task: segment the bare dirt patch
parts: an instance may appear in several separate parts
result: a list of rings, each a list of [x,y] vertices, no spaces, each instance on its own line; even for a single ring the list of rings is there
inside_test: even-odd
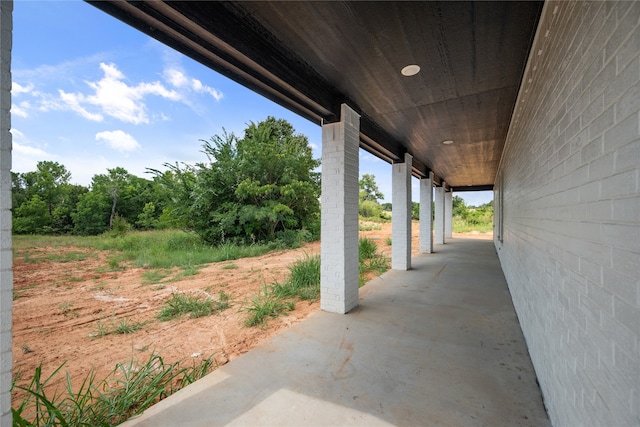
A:
[[[223,365],[320,309],[319,302],[297,302],[294,310],[285,316],[270,320],[265,328],[243,326],[247,314],[239,310],[248,299],[259,292],[263,285],[282,280],[288,273],[288,267],[305,256],[319,253],[320,243],[316,242],[299,249],[269,253],[263,256],[210,264],[193,276],[184,277],[176,281],[165,279],[150,280],[142,268],[109,266],[106,252],[70,247],[62,248],[43,248],[26,256],[17,256],[14,262],[13,340],[14,372],[23,372],[23,384],[29,379],[38,365],[42,364],[44,378],[66,361],[63,371],[68,372],[74,384],[79,384],[92,368],[98,379],[106,377],[118,363],[132,360],[147,361],[152,353],[160,354],[167,363],[202,359],[213,355],[219,365]],[[194,319],[187,317],[177,320],[162,322],[155,318],[160,308],[176,292],[198,293],[217,297],[221,291],[230,296],[231,307],[218,314]],[[372,224],[373,230],[360,232],[361,237],[373,238],[382,253],[390,256],[391,246],[386,242],[391,235],[391,224]],[[144,325],[134,333],[100,335],[100,326],[108,328],[124,321]],[[413,252],[418,253],[418,223],[413,226]],[[481,239],[488,235],[475,235]],[[58,385],[64,379],[60,375]]]

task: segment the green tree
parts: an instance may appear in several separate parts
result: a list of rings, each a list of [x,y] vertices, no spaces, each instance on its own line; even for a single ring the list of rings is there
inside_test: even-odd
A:
[[[464,200],[459,195],[458,197],[457,195],[452,197],[452,216],[457,217],[465,218],[466,216],[467,211],[467,207]]]
[[[384,195],[380,191],[375,180],[375,175],[371,174],[364,174],[359,181],[359,185],[360,191],[359,196],[361,201],[372,201],[378,203],[379,200],[384,198]]]
[[[65,166],[53,161],[41,161],[37,163],[36,171],[21,173],[12,173],[12,196],[14,217],[18,222],[18,227],[13,230],[19,232],[24,232],[25,224],[35,224],[34,220],[29,218],[19,219],[24,215],[35,215],[34,208],[44,203],[46,207],[45,212],[48,217],[46,227],[38,227],[40,233],[57,233],[70,231],[73,227],[71,214],[75,209],[79,194],[88,191],[85,187],[69,184],[71,174]],[[26,203],[30,204],[23,209],[19,209]],[[44,218],[40,218],[35,222],[42,222]]]
[[[16,210],[25,202],[29,199],[26,181],[24,175],[20,173],[11,172],[12,180],[12,208],[15,216]]]
[[[76,210],[72,215],[74,223],[74,232],[83,235],[94,235],[102,233],[109,229],[109,216],[110,200],[108,194],[98,191],[91,191],[80,195]]]
[[[59,202],[53,210],[52,221],[53,231],[57,233],[65,233],[73,231],[74,226],[73,219],[73,214],[76,210],[81,195],[88,192],[88,188],[80,185],[66,184],[61,187]]]
[[[16,209],[15,216],[13,223],[13,231],[17,234],[45,234],[51,232],[52,217],[48,214],[47,203],[37,195],[33,195],[29,200],[23,203]]]
[[[63,187],[68,184],[71,174],[64,166],[56,162],[50,161],[41,161],[37,163],[37,169],[34,173],[33,178],[32,189],[40,198],[46,202],[49,216],[53,218],[53,211],[55,207],[60,201],[63,191]]]
[[[420,204],[417,202],[413,202],[412,200],[411,216],[412,220],[419,220],[420,218]]]
[[[320,163],[313,158],[306,136],[294,133],[294,129],[287,121],[269,117],[263,122],[249,124],[242,140],[231,134],[216,135],[203,143],[203,151],[209,162],[199,163],[194,167],[167,164],[169,171],[157,175],[160,181],[172,187],[176,192],[171,207],[187,227],[196,232],[206,241],[215,244],[231,239],[245,242],[273,240],[279,233],[309,227],[318,218],[320,189],[319,174],[313,171]],[[175,205],[175,201],[182,203],[180,207]]]
[[[107,174],[103,174],[95,175],[92,179],[91,192],[96,193],[95,198],[103,199],[107,199],[109,206],[107,216],[107,225],[109,229],[113,228],[114,223],[116,216],[120,217],[119,222],[125,221],[130,224],[134,224],[138,221],[138,217],[143,211],[146,204],[153,201],[154,192],[153,191],[154,183],[148,180],[131,174],[125,169],[121,167],[115,167],[117,168],[107,169]],[[104,205],[104,200],[100,205]]]

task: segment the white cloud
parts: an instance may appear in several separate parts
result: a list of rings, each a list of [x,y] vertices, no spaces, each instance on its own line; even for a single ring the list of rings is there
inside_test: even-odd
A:
[[[194,92],[207,94],[213,97],[216,101],[220,101],[223,97],[223,93],[215,88],[205,85],[199,80],[194,78],[190,78],[181,70],[179,66],[172,66],[165,69],[163,73],[165,80],[173,86],[185,90],[190,90]]]
[[[29,109],[30,105],[27,101],[23,102],[19,105],[13,104],[11,106],[11,114],[25,118],[28,118],[28,114],[27,109]]]
[[[172,68],[170,69],[165,69],[164,74],[165,79],[172,85],[176,87],[183,87],[188,84],[188,80],[184,73],[177,69]]]
[[[86,119],[99,122],[103,121],[103,116],[98,113],[92,113],[88,111],[79,104],[85,102],[85,97],[81,94],[67,93],[62,90],[59,90],[60,99],[62,100],[63,106],[64,104],[68,110],[74,111],[78,113]],[[56,109],[61,108],[60,104],[55,103],[50,105]]]
[[[33,85],[29,84],[25,86],[23,86],[16,82],[12,82],[12,87],[11,91],[13,96],[18,96],[23,93],[28,93],[32,91],[33,89]]]
[[[12,140],[12,171],[17,172],[26,172],[35,170],[38,162],[47,159],[55,159],[59,156],[54,155],[34,146],[30,145],[27,137],[19,129],[12,128],[10,131],[13,137]]]
[[[112,148],[118,151],[123,152],[127,152],[136,150],[140,148],[140,145],[132,136],[121,130],[116,130],[114,131],[105,131],[97,133],[95,137],[96,140],[105,142]]]
[[[14,141],[12,144],[12,153],[14,157],[17,155],[32,158],[36,160],[41,160],[44,158],[49,157],[48,153],[41,149],[24,145]],[[14,130],[11,131],[14,133]]]
[[[146,105],[143,101],[147,95],[154,95],[174,101],[182,100],[180,94],[176,91],[167,89],[159,82],[148,83],[144,82],[133,86],[128,85],[125,81],[125,75],[113,64],[100,63],[100,67],[104,73],[104,77],[98,81],[94,82],[87,81],[85,82],[90,88],[94,89],[95,93],[88,95],[81,93],[68,93],[62,90],[58,91],[63,104],[57,108],[65,108],[78,113],[89,120],[99,121],[103,119],[101,112],[125,122],[136,124],[149,123],[149,118],[146,111]],[[99,112],[91,112],[86,108],[91,106],[98,107]]]

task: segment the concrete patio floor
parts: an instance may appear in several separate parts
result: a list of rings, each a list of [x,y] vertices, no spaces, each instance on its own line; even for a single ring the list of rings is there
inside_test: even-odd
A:
[[[485,240],[453,239],[449,244],[436,246],[436,253],[413,257],[413,269],[407,272],[390,271],[360,289],[360,306],[347,315],[318,312],[266,343],[215,371],[203,379],[162,401],[124,426],[320,426],[358,425],[449,426],[550,426],[536,379],[493,243]]]

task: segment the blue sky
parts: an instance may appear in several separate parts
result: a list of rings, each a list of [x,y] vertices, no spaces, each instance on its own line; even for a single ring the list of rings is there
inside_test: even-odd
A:
[[[92,175],[106,173],[107,168],[121,167],[138,176],[147,177],[146,168],[164,169],[163,163],[185,162],[191,164],[206,159],[201,152],[202,141],[225,130],[242,136],[247,123],[262,121],[269,115],[288,120],[298,132],[307,136],[317,158],[321,156],[321,128],[162,44],[82,1],[43,1],[15,0],[14,5],[14,24],[12,62],[12,98],[13,172],[34,171],[37,161],[50,160],[63,164],[72,174],[72,183],[89,185]],[[391,165],[361,150],[360,157],[360,174],[373,174],[387,201],[391,202]],[[459,193],[470,206],[491,201],[492,192]],[[413,200],[418,201],[418,181],[413,179]]]

